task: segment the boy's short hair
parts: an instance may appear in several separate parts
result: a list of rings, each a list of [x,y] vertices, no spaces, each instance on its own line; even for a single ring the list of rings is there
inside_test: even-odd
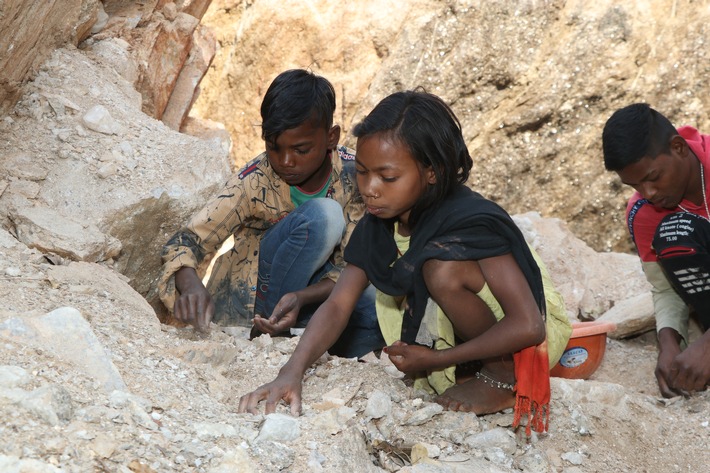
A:
[[[604,127],[602,135],[603,149],[605,168],[611,171],[621,171],[627,166],[636,162],[647,156],[653,158],[661,154],[670,152],[670,142],[672,137],[678,134],[676,129],[667,118],[645,103],[636,103],[617,110],[607,121]]]
[[[336,103],[335,92],[333,86],[327,79],[302,69],[292,69],[280,73],[271,83],[265,95],[261,105],[262,129],[262,139],[268,142],[274,143],[282,132],[299,126],[309,120],[313,120],[327,129],[331,129]]]

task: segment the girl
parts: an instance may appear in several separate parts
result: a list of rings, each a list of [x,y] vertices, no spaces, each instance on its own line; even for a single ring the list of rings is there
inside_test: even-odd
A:
[[[546,431],[549,396],[549,368],[558,361],[572,331],[561,299],[548,282],[549,277],[506,211],[464,186],[473,165],[457,118],[442,100],[421,90],[398,92],[382,100],[354,130],[357,139],[357,184],[369,212],[359,222],[344,252],[347,265],[329,298],[314,315],[290,360],[286,363],[275,380],[240,399],[239,411],[256,412],[257,403],[266,398],[266,413],[273,412],[279,399],[288,401],[294,414],[300,412],[301,380],[306,368],[326,351],[346,325],[354,304],[370,280],[378,290],[377,312],[381,330],[389,346],[384,349],[397,368],[415,378],[415,385],[439,394],[435,400],[447,408],[485,414],[515,406],[515,427],[523,415],[528,417],[527,430]],[[465,364],[475,367],[473,377],[456,385],[455,366]]]

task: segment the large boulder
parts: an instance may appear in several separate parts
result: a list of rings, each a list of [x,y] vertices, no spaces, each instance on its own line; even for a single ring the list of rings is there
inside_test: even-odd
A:
[[[162,119],[167,111],[166,123],[175,129],[179,129],[199,89],[199,83],[214,57],[216,46],[215,38],[208,29],[199,27],[200,21],[212,0],[187,0],[181,1],[159,0],[149,0],[142,2],[127,2],[107,0],[106,5],[108,16],[105,27],[89,39],[89,43],[112,38],[120,38],[131,45],[131,56],[137,66],[133,84],[142,97],[142,111],[155,118]]]
[[[596,319],[613,307],[617,301],[622,301],[631,296],[650,293],[651,287],[642,271],[640,260],[635,256],[627,254],[610,252],[597,252],[571,232],[567,225],[558,219],[542,218],[536,211],[524,214],[516,215],[514,219],[523,232],[530,246],[534,248],[544,262],[556,287],[564,298],[568,314],[571,319],[584,320]]]

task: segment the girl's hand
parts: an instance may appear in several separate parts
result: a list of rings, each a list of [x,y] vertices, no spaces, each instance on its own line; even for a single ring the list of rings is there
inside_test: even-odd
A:
[[[273,312],[269,318],[264,318],[257,315],[254,319],[254,325],[259,331],[272,335],[286,331],[295,325],[297,321],[298,315],[302,305],[297,292],[284,294],[275,307]]]
[[[262,400],[266,401],[264,410],[265,414],[274,413],[277,405],[280,400],[286,401],[290,406],[291,415],[296,416],[300,415],[301,409],[301,399],[302,387],[301,376],[283,369],[274,381],[266,384],[249,393],[242,396],[239,401],[238,412],[243,413],[247,412],[253,414],[258,414],[258,405]]]
[[[437,351],[420,345],[409,345],[401,341],[397,341],[382,350],[388,355],[391,362],[401,371],[407,374],[441,368],[437,362]]]

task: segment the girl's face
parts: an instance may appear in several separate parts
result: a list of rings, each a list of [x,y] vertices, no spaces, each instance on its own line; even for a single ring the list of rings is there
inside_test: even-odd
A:
[[[423,168],[411,154],[407,146],[399,141],[381,133],[358,138],[356,158],[357,181],[359,190],[364,200],[368,212],[379,218],[390,218],[397,217],[400,223],[400,231],[407,231],[409,216],[412,208],[429,185],[437,182],[432,168]]]

